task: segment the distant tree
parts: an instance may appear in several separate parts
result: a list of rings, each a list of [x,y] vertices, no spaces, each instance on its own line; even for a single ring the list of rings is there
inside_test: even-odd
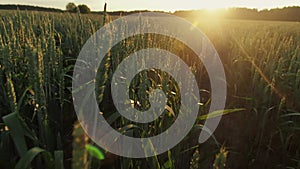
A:
[[[71,2],[66,5],[66,10],[69,12],[77,12],[77,6],[73,3]]]
[[[83,5],[78,5],[78,10],[79,8],[80,13],[84,13],[82,14],[86,13],[90,13],[91,10],[90,9],[87,5],[81,4]]]

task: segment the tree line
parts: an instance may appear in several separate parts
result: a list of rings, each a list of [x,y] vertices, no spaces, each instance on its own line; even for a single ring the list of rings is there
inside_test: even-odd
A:
[[[36,11],[52,12],[63,12],[63,10],[59,9],[52,8],[40,7],[36,6],[24,5],[4,5],[0,4],[0,10],[21,10]]]
[[[72,12],[74,13],[79,12],[84,14],[86,13],[90,13],[91,11],[89,7],[87,5],[83,4],[78,5],[78,6],[73,3],[68,3],[66,6],[66,10],[64,10],[53,8],[41,7],[37,6],[23,5],[4,5],[0,4],[0,10],[19,10],[36,11],[53,12]]]

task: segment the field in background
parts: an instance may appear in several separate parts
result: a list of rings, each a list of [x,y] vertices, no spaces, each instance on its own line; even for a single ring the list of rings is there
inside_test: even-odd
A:
[[[132,159],[117,157],[95,147],[91,148],[85,145],[93,145],[76,123],[76,116],[73,108],[71,94],[72,71],[76,58],[85,42],[90,36],[104,24],[103,16],[94,14],[82,15],[76,14],[8,11],[0,13],[1,18],[0,37],[0,133],[0,168],[22,168],[31,163],[32,168],[43,166],[50,168],[77,168],[89,167],[96,168],[170,168],[222,168],[225,163],[227,168],[300,168],[300,162],[300,47],[300,22],[285,22],[230,20],[201,20],[194,17],[186,18],[204,32],[215,46],[224,65],[228,87],[228,98],[225,109],[232,110],[245,109],[223,116],[220,124],[212,139],[204,144],[197,145],[200,124],[203,124],[203,118],[199,120],[187,138],[172,150],[156,157],[144,159]],[[108,119],[112,119],[112,125],[129,135],[138,133],[130,123],[115,114],[115,109],[112,105],[109,86],[111,76],[119,62],[129,54],[142,48],[151,47],[150,41],[155,40],[166,45],[161,47],[177,54],[194,69],[194,73],[199,76],[199,85],[202,90],[203,102],[200,113],[205,113],[210,103],[210,89],[205,72],[186,47],[173,39],[153,35],[147,36],[135,37],[119,44],[106,57],[103,68],[98,71],[98,92],[99,105]],[[158,70],[153,70],[152,74],[160,74],[159,82],[155,82],[158,78],[143,72],[138,75],[132,85],[132,99],[139,109],[146,109],[149,105],[148,101],[138,104],[138,101],[145,100],[140,96],[141,92],[133,88],[144,87],[142,93],[152,88],[165,84],[166,92],[179,92],[171,77]],[[154,122],[151,128],[147,126],[138,126],[151,132],[145,134],[153,135],[160,132],[160,127],[168,127],[173,119],[170,115],[170,111],[166,111],[166,115],[161,119]],[[168,104],[176,114],[178,97],[170,97]],[[104,160],[96,155],[102,152],[106,155]],[[146,76],[151,82],[143,80]],[[107,22],[113,18],[106,17]]]

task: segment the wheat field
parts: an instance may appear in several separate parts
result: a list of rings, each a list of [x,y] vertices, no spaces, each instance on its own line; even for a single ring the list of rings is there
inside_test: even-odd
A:
[[[0,168],[49,168],[137,168],[146,169],[159,168],[163,169],[200,168],[300,168],[300,28],[300,22],[255,21],[251,20],[202,20],[195,17],[185,18],[204,32],[215,47],[224,66],[227,82],[227,100],[225,109],[228,113],[224,115],[213,137],[204,144],[197,144],[197,138],[204,116],[200,116],[189,135],[175,147],[164,154],[143,159],[134,159],[119,157],[109,153],[96,145],[85,135],[77,121],[72,102],[72,73],[77,56],[88,38],[105,24],[120,16],[107,17],[104,21],[102,15],[91,14],[85,15],[80,14],[12,11],[1,11],[0,48]],[[178,112],[179,97],[171,94],[180,92],[173,78],[159,70],[155,70],[140,72],[132,82],[130,96],[137,109],[146,110],[150,104],[145,95],[151,88],[161,87],[168,96],[167,105],[170,107],[160,119],[154,121],[151,125],[134,124],[119,115],[113,106],[109,87],[113,73],[124,58],[134,51],[149,47],[157,47],[171,51],[179,55],[199,77],[199,84],[203,98],[199,114],[207,112],[210,102],[210,88],[205,69],[195,58],[188,48],[176,40],[158,35],[150,35],[130,38],[114,47],[102,62],[97,75],[97,97],[101,110],[114,127],[127,135],[144,136],[156,135],[170,126],[174,118],[171,113]],[[155,44],[166,44],[159,47]]]

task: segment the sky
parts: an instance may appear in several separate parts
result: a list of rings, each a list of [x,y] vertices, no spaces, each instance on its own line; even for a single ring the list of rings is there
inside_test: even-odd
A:
[[[239,7],[255,8],[260,9],[266,9],[289,6],[300,6],[300,0],[0,0],[0,4],[18,4],[57,8],[61,9],[65,9],[66,3],[73,2],[77,5],[81,4],[85,4],[90,7],[94,11],[99,11],[103,10],[104,3],[107,2],[107,9],[110,11],[114,11],[121,10],[125,11],[136,10],[149,10],[172,11],[180,10],[203,9],[214,9],[218,8]]]

